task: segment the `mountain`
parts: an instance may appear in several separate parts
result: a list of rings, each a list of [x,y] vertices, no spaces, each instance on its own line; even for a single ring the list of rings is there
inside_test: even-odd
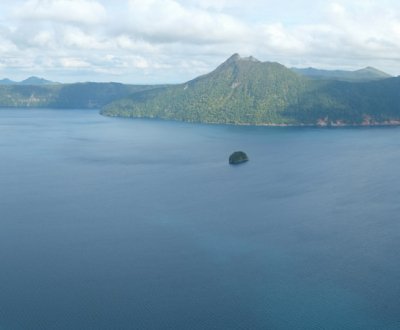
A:
[[[79,83],[64,85],[62,85],[57,94],[57,96],[51,106],[55,108],[88,108],[99,109],[117,99],[126,97],[136,92],[140,92],[156,88],[159,86],[139,85],[129,85],[118,83],[96,83],[91,82],[87,83]]]
[[[366,68],[354,71],[334,70],[324,70],[312,68],[291,68],[291,70],[299,74],[315,79],[321,79],[336,80],[353,82],[357,82],[370,81],[384,79],[392,77],[388,74],[372,67],[366,67]]]
[[[16,84],[16,82],[11,80],[7,78],[3,79],[0,80],[0,85],[7,85]]]
[[[21,85],[47,85],[58,84],[57,82],[53,82],[45,79],[33,76],[32,76],[18,83]]]
[[[0,80],[0,85],[50,85],[59,84],[59,83],[51,81],[41,78],[33,76],[30,77],[20,82],[13,81],[7,78]]]
[[[400,125],[400,77],[393,77],[382,79],[371,79],[371,73],[375,78],[378,74],[376,69],[368,68],[353,72],[358,77],[358,81],[350,81],[342,79],[317,79],[295,72],[276,62],[262,62],[252,57],[243,58],[235,54],[213,71],[182,84],[170,85],[128,85],[113,83],[41,84],[32,84],[36,79],[31,79],[29,84],[6,84],[0,86],[0,107],[23,107],[100,109],[103,115],[112,116],[165,119],[209,123],[265,125],[374,125],[393,124]]]
[[[252,58],[242,58],[236,53],[212,72],[185,83],[132,94],[128,97],[113,102],[104,107],[102,114],[112,116],[155,118],[180,120],[194,122],[269,125],[341,125],[394,124],[400,123],[400,78],[392,78],[362,82],[352,82],[330,79],[324,80],[314,79],[298,74],[278,63],[261,62]]]
[[[265,123],[283,123],[287,121],[281,115],[284,110],[296,101],[305,90],[307,80],[278,63],[268,62],[261,62],[253,58],[241,58],[238,54],[234,55],[210,73],[199,77],[186,83],[134,94],[131,97],[116,101],[105,107],[103,114],[113,116],[151,117],[197,122],[220,123],[246,123],[250,124]]]
[[[160,87],[161,86],[137,85],[126,85],[118,83],[76,83],[74,84],[48,84],[34,85],[30,84],[4,85],[0,86],[0,107],[40,107],[44,108],[85,109],[98,109],[115,100],[120,99],[137,92]]]

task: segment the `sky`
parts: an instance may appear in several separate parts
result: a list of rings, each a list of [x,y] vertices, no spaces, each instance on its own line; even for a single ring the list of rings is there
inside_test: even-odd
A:
[[[113,0],[0,0],[0,79],[7,77],[14,80],[21,80],[33,75],[60,82],[93,81],[113,81],[137,84],[184,82],[212,70],[235,52],[243,56],[253,56],[262,61],[275,61],[290,67],[309,67],[352,70],[372,66],[396,76],[400,74],[400,2],[395,0],[311,0]]]

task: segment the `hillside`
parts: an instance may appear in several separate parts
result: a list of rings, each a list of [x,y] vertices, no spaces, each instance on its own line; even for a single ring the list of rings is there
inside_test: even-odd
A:
[[[0,80],[0,85],[50,85],[59,84],[59,83],[51,81],[41,78],[33,76],[30,77],[20,82],[19,82],[11,80],[7,78],[3,79]]]
[[[299,74],[278,63],[272,62],[262,62],[252,57],[242,58],[236,53],[211,72],[182,84],[172,85],[126,85],[118,83],[97,83],[51,84],[36,77],[16,84],[4,79],[0,88],[0,107],[22,107],[102,109],[101,113],[108,116],[147,118],[154,118],[209,123],[266,125],[359,125],[400,124],[400,77],[384,78],[385,74],[375,69],[368,68],[352,72],[360,81],[344,81],[343,74],[338,79],[337,71],[325,72],[330,78],[321,78],[309,77],[311,71]],[[337,78],[331,73],[336,72]]]
[[[51,81],[38,77],[32,76],[16,84],[25,85],[48,85],[59,84],[56,82]]]
[[[7,78],[3,79],[0,80],[0,85],[11,85],[16,83],[16,82],[11,80]]]
[[[171,119],[195,122],[270,125],[346,125],[375,124],[392,124],[400,122],[400,78],[393,78],[363,82],[348,82],[331,79],[327,80],[312,79],[296,73],[280,64],[268,62],[261,62],[253,58],[242,58],[236,53],[212,72],[183,84],[134,93],[128,97],[112,102],[103,109],[102,114],[112,116]]]
[[[0,107],[31,107],[54,108],[79,108],[83,109],[90,108],[95,108],[99,109],[111,102],[117,99],[123,98],[136,92],[157,88],[159,86],[139,85],[126,85],[118,83],[77,83],[75,84],[46,84],[42,85],[20,84],[10,84],[0,86]]]
[[[241,58],[236,53],[211,73],[205,75],[183,84],[158,89],[143,93],[138,93],[128,98],[114,102],[107,106],[102,113],[111,116],[152,117],[167,119],[173,119],[196,122],[221,123],[232,123],[236,124],[245,123],[253,124],[264,123],[275,123],[282,124],[288,121],[282,115],[285,109],[298,102],[299,97],[306,91],[307,85],[306,80],[280,64],[268,62],[263,63],[253,58]]]
[[[336,70],[324,70],[312,68],[291,68],[291,70],[301,75],[315,79],[347,81],[352,82],[365,82],[389,78],[393,77],[388,74],[372,67],[367,67],[362,69],[354,71]]]

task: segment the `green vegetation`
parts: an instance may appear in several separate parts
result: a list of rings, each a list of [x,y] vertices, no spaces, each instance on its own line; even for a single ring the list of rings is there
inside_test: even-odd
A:
[[[7,84],[0,86],[0,107],[90,108],[102,109],[101,113],[108,116],[114,116],[144,118],[153,118],[210,123],[265,125],[321,125],[325,126],[354,125],[400,124],[400,77],[386,78],[386,74],[372,68],[368,68],[345,74],[341,71],[323,71],[324,78],[311,78],[305,73],[300,74],[277,63],[261,62],[253,58],[243,58],[235,54],[209,74],[204,75],[183,84],[154,86],[126,85],[115,83],[41,84],[37,85]]]
[[[396,124],[400,121],[400,77],[362,82],[348,82],[331,79],[327,80],[312,79],[298,74],[277,63],[261,62],[251,58],[241,58],[236,53],[212,72],[183,84],[165,87],[132,94],[131,96],[113,102],[104,107],[102,114],[110,116],[171,119],[193,122],[266,125],[325,125]]]
[[[0,107],[32,107],[55,108],[65,108],[98,109],[117,99],[123,98],[136,92],[157,88],[158,86],[134,85],[127,85],[116,83],[93,83],[57,84],[27,85],[22,83],[17,85],[13,84],[3,85],[0,86]]]
[[[33,76],[30,77],[20,82],[13,81],[9,79],[4,79],[0,80],[0,85],[53,85],[58,84],[57,82],[53,82],[45,79]]]
[[[212,72],[183,84],[171,86],[142,93],[137,93],[128,98],[114,102],[104,108],[103,114],[113,116],[123,116],[174,119],[193,122],[222,123],[238,124],[242,123],[255,124],[283,124],[292,121],[284,115],[285,109],[296,103],[299,98],[306,90],[306,80],[278,63],[262,63],[251,58],[241,59],[238,55],[234,55]]]
[[[334,70],[323,70],[312,68],[306,68],[302,69],[296,68],[291,68],[291,70],[301,75],[309,77],[313,79],[332,80],[346,81],[353,82],[364,82],[377,80],[390,78],[392,77],[388,74],[372,67],[366,67],[366,68],[354,71]]]
[[[238,164],[249,161],[248,160],[248,156],[242,151],[237,151],[233,153],[232,153],[229,158],[229,164],[236,165],[234,164]]]
[[[50,104],[51,107],[56,108],[101,108],[114,100],[119,99],[136,92],[139,92],[154,88],[156,86],[127,85],[116,83],[78,83],[76,84],[64,85],[60,90],[54,103]]]
[[[55,103],[58,94],[60,90],[60,87],[55,85],[53,86],[19,85],[4,85],[0,87],[0,105],[3,107],[47,107],[51,104]]]

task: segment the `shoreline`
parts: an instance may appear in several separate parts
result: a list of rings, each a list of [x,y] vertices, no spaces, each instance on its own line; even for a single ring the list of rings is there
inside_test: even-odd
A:
[[[320,121],[315,124],[305,124],[307,123],[290,124],[261,123],[257,124],[253,123],[234,123],[212,122],[190,121],[168,118],[151,117],[137,116],[122,116],[105,114],[100,111],[99,114],[106,117],[114,118],[137,119],[155,120],[166,121],[170,121],[195,124],[215,125],[232,126],[243,126],[266,127],[291,127],[295,128],[298,127],[321,128],[329,128],[362,127],[393,127],[400,126],[400,120],[392,120],[381,122],[377,122],[365,121],[359,124],[351,124],[340,122],[334,122]]]

